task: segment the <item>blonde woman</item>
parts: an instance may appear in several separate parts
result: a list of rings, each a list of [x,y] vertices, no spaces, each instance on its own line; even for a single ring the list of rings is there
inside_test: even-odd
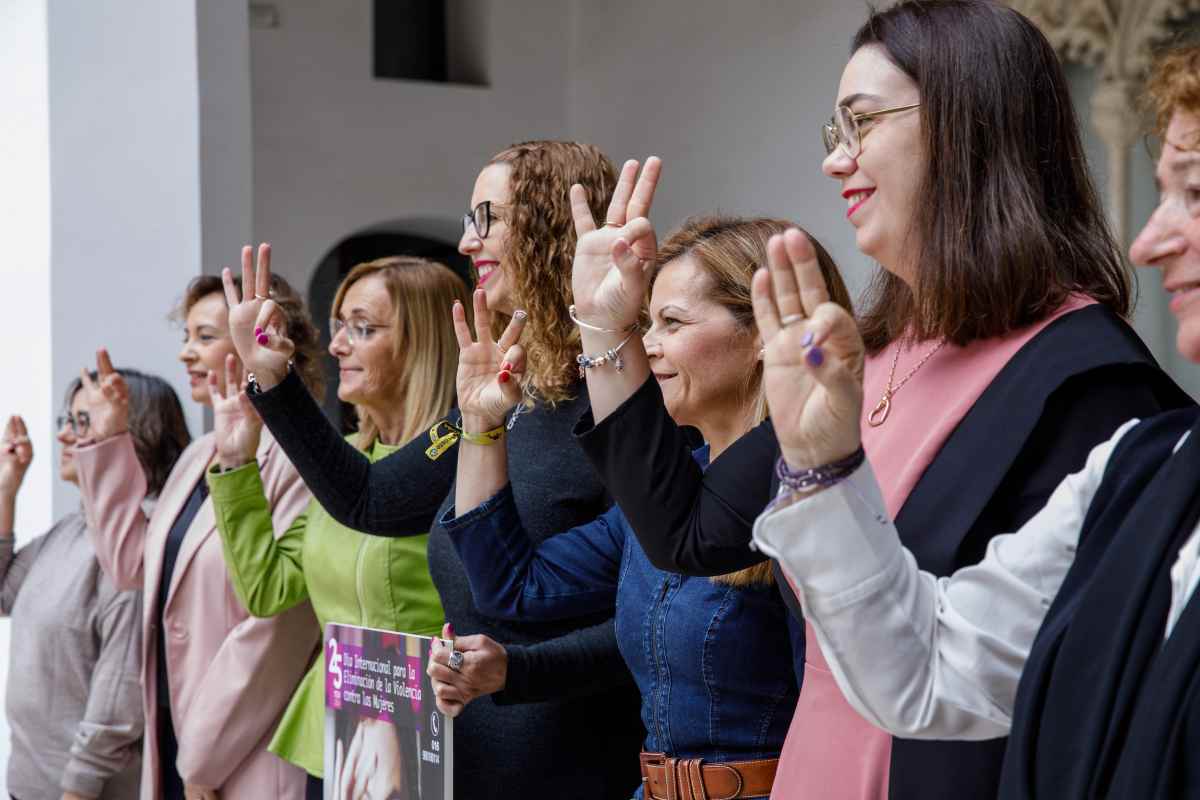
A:
[[[505,622],[481,613],[473,600],[465,571],[440,521],[455,503],[454,480],[457,460],[477,444],[455,445],[453,437],[441,437],[438,457],[428,458],[429,436],[420,439],[373,464],[339,438],[288,367],[290,352],[270,303],[249,294],[231,310],[236,343],[260,388],[250,399],[329,515],[350,527],[386,537],[429,533],[429,567],[450,623],[468,640],[490,637],[488,657],[467,651],[459,667],[470,682],[470,694],[438,699],[460,703],[490,692],[491,700],[470,704],[455,721],[454,785],[457,796],[481,800],[548,795],[587,800],[628,796],[637,785],[636,755],[641,737],[636,693],[616,645],[611,614],[587,614],[552,622]],[[512,145],[482,167],[468,203],[459,250],[471,258],[479,280],[476,300],[497,313],[496,330],[512,319],[500,345],[511,345],[527,318],[526,399],[505,419],[504,431],[518,506],[531,534],[540,539],[596,517],[611,505],[607,494],[570,439],[570,431],[589,401],[575,361],[580,352],[579,333],[568,316],[571,262],[576,240],[568,192],[578,182],[593,212],[602,213],[617,183],[614,166],[597,148],[576,142],[540,141]],[[501,361],[494,341],[484,364],[465,363],[460,353],[458,370],[477,368],[494,382]],[[260,251],[259,280],[270,271],[265,248]],[[461,422],[456,412],[446,422]]]
[[[315,499],[279,539],[274,539],[271,516],[255,457],[262,426],[244,394],[221,395],[214,376],[209,383],[215,397],[218,467],[207,475],[226,561],[237,594],[250,613],[263,618],[278,614],[309,600],[322,626],[334,622],[431,635],[439,633],[445,616],[429,572],[426,554],[427,535],[393,538],[373,537],[339,524]],[[419,258],[389,257],[357,265],[339,286],[331,311],[329,351],[339,365],[338,399],[355,405],[360,430],[347,439],[373,463],[427,431],[453,404],[457,348],[447,309],[467,296],[466,285],[443,264]],[[307,771],[309,798],[323,797],[324,655],[315,661],[293,698],[268,749]],[[374,773],[362,762],[360,771],[345,782],[359,787],[386,783],[391,773]],[[379,797],[398,787],[382,786]],[[225,385],[236,385],[236,376],[231,374]],[[321,569],[305,570],[306,563],[319,565]]]

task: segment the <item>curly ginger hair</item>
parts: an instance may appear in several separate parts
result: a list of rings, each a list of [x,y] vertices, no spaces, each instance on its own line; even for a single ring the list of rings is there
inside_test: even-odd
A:
[[[567,313],[572,300],[571,270],[577,240],[569,197],[570,186],[577,182],[585,188],[593,217],[602,219],[616,183],[617,171],[610,159],[592,145],[566,141],[537,140],[513,144],[493,157],[488,165],[504,164],[510,167],[510,215],[508,219],[507,276],[512,283],[517,307],[527,310],[528,320],[523,340],[528,354],[528,381],[540,399],[552,405],[570,398],[578,379],[576,357],[581,351],[580,334]],[[510,319],[505,315],[496,315],[493,332],[498,336]]]

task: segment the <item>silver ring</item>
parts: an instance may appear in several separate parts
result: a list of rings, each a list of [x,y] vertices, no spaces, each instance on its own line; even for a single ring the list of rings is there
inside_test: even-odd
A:
[[[804,314],[799,313],[797,314],[791,314],[786,316],[781,319],[781,327],[787,327],[797,322],[803,321],[806,318]]]
[[[464,658],[462,651],[452,650],[448,658],[448,664],[449,668],[460,673]]]
[[[254,296],[256,300],[262,300],[264,301],[270,299],[269,296],[264,296],[256,293]]]
[[[606,221],[603,227],[608,227],[621,228],[625,225],[623,223],[611,222]]]

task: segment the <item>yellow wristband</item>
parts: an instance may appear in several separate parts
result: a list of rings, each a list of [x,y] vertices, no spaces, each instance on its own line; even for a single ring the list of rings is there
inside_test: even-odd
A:
[[[494,445],[504,437],[505,429],[503,425],[479,434],[467,432],[447,420],[441,420],[429,430],[431,445],[425,450],[427,457],[434,461],[461,439],[474,444],[483,445]],[[443,427],[448,428],[446,433],[438,433]]]

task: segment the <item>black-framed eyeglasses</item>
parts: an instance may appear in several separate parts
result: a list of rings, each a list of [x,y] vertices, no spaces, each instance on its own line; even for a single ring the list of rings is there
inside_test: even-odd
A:
[[[833,116],[822,127],[822,138],[827,154],[831,154],[839,145],[852,158],[857,158],[861,151],[862,132],[859,123],[865,120],[913,109],[919,107],[920,103],[911,104],[856,114],[847,105],[838,106]]]
[[[494,206],[491,201],[483,201],[462,217],[463,234],[467,234],[473,226],[479,239],[485,239],[489,236],[491,222],[494,218],[492,211]]]
[[[337,338],[338,334],[345,330],[350,344],[367,341],[372,337],[376,330],[393,327],[389,325],[375,325],[362,320],[353,319],[348,322],[333,317],[329,322],[329,331],[331,341]]]
[[[61,415],[56,418],[56,424],[59,429],[63,429],[64,425],[68,425],[74,435],[78,437],[85,436],[88,432],[90,428],[90,414],[85,411],[81,411],[73,415],[69,413],[65,415]]]

